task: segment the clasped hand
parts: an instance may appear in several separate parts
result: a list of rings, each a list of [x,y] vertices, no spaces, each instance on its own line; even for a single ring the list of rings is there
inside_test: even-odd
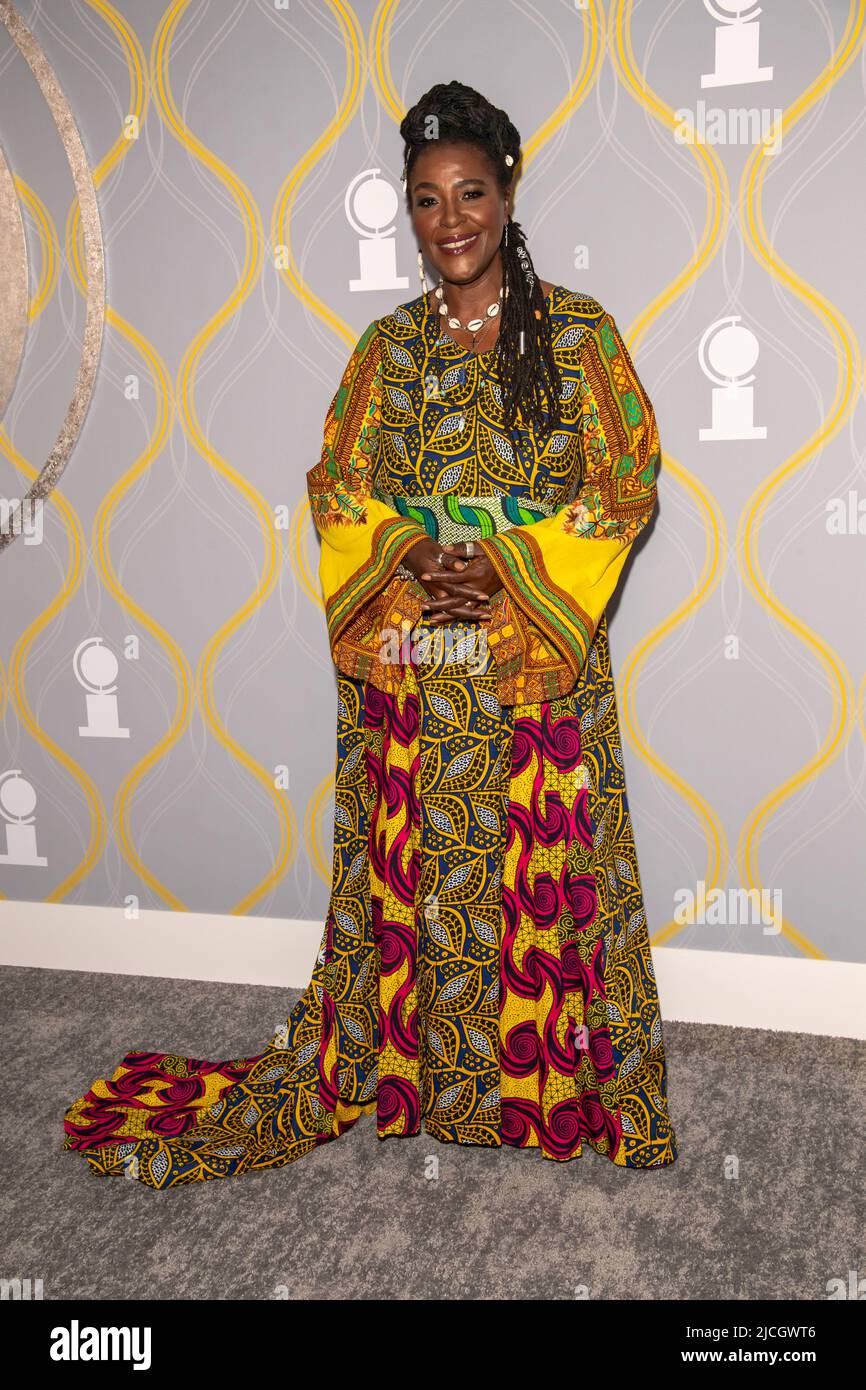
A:
[[[502,586],[498,575],[483,552],[482,543],[475,541],[475,556],[467,558],[465,543],[441,544],[431,538],[426,537],[416,543],[402,561],[421,582],[430,597],[423,606],[424,621],[430,625],[440,625],[457,620],[475,619],[484,622],[492,618],[488,599]]]

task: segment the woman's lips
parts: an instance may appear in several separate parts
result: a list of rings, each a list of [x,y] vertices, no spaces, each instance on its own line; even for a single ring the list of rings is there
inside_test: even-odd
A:
[[[455,244],[439,243],[439,250],[443,253],[452,256],[458,256],[469,250],[478,239],[479,233],[472,234],[468,237]]]

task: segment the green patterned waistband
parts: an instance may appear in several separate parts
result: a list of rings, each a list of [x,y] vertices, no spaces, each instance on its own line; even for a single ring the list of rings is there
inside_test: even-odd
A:
[[[446,544],[485,538],[520,525],[527,525],[552,515],[562,506],[561,502],[545,502],[525,495],[495,494],[468,496],[450,493],[402,496],[388,493],[374,485],[371,495],[394,510],[421,523],[431,537]]]

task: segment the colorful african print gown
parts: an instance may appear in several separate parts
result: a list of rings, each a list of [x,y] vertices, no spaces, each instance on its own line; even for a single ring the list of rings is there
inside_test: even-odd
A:
[[[625,781],[604,612],[632,542],[655,508],[659,439],[654,413],[613,319],[597,301],[555,285],[547,300],[561,384],[562,428],[539,431],[519,416],[506,431],[496,349],[476,356],[448,336],[421,296],[369,325],[354,349],[327,414],[321,460],[306,474],[311,513],[322,540],[319,570],[338,697],[333,879],[323,938],[311,980],[279,1031],[255,1057],[212,1061],[163,1052],[131,1051],[66,1112],[64,1148],[80,1150],[96,1174],[132,1177],[156,1189],[282,1166],[340,1135],[368,1113],[380,1138],[428,1134],[443,1142],[538,1149],[546,1159],[569,1160],[591,1148],[620,1166],[649,1169],[674,1163],[678,1147],[668,1112],[663,1034]],[[491,598],[491,622],[429,626],[422,621],[423,588],[401,561],[424,534],[446,541],[481,539],[503,585]]]

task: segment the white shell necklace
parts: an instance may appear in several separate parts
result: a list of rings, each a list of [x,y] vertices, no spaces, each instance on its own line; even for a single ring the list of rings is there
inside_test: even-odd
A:
[[[472,333],[472,349],[474,353],[477,339],[490,321],[499,315],[503,301],[503,288],[500,288],[498,300],[489,305],[483,318],[474,318],[469,320],[466,325],[462,324],[459,318],[450,314],[447,304],[444,298],[444,280],[441,279],[434,292],[440,302],[438,311],[440,315],[446,316],[448,326]],[[504,286],[504,296],[508,297],[508,286]]]

